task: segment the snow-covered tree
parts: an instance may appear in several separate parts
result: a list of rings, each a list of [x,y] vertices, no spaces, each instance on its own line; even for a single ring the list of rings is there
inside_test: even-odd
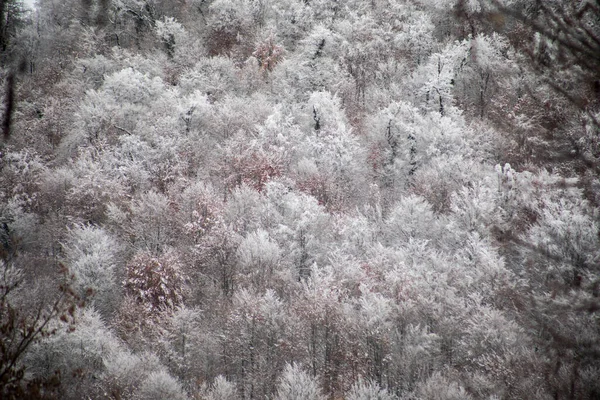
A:
[[[303,371],[299,365],[295,364],[287,364],[280,379],[277,394],[275,398],[278,400],[288,399],[295,400],[324,399],[325,397],[321,392],[318,383],[310,375]]]
[[[95,305],[98,310],[104,314],[113,310],[118,296],[118,289],[116,269],[115,265],[118,260],[119,247],[114,238],[103,229],[87,225],[78,225],[69,231],[69,240],[64,246],[67,268],[73,276],[74,281],[73,285],[81,298]]]

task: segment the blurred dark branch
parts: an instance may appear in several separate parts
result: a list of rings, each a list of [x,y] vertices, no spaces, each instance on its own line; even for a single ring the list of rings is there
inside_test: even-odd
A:
[[[594,6],[586,7],[576,13],[575,6],[566,4],[557,11],[544,2],[539,0],[535,1],[535,6],[539,9],[539,13],[530,13],[504,6],[497,0],[492,0],[493,4],[502,14],[520,22],[523,26],[547,39],[557,47],[558,53],[558,59],[550,65],[541,65],[532,58],[534,68],[545,71],[549,70],[556,71],[569,69],[574,73],[583,75],[584,79],[594,82],[600,80],[600,36],[587,25],[587,21],[597,21],[600,17],[600,9]],[[579,108],[583,109],[586,106],[573,96],[566,98]],[[560,94],[564,95],[568,92],[565,88],[558,85],[553,85],[554,89],[560,88]],[[531,58],[535,56],[529,47],[526,51]],[[572,14],[578,17],[573,19]],[[525,45],[534,44],[532,42]]]
[[[69,330],[74,330],[75,314],[76,308],[83,306],[68,284],[60,286],[60,293],[49,303],[43,302],[32,307],[18,307],[10,301],[14,299],[12,294],[24,289],[20,288],[26,283],[20,273],[10,265],[3,263],[0,266],[2,273],[0,277],[0,398],[34,398],[32,393],[28,393],[25,385],[33,384],[32,388],[46,385],[55,386],[55,376],[45,382],[28,381],[25,375],[25,370],[20,361],[35,342],[45,337],[55,334],[57,328],[51,329],[50,324],[54,321],[62,321]]]
[[[6,80],[6,91],[4,103],[5,103],[5,109],[2,118],[2,136],[6,142],[9,138],[11,133],[11,129],[12,117],[14,111],[15,101],[14,89],[15,83],[14,72],[10,71]]]

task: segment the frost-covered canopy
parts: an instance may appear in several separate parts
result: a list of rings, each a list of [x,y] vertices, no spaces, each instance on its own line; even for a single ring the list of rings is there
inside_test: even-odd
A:
[[[346,399],[356,400],[431,399],[597,399],[600,395],[600,280],[599,3],[591,1],[489,0],[37,0],[35,9],[23,9],[19,0],[0,1],[0,62],[2,81],[2,141],[0,145],[0,398],[283,400]]]

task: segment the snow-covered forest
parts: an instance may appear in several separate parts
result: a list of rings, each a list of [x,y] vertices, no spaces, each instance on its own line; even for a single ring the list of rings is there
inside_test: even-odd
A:
[[[0,1],[1,120],[0,167],[0,399],[397,400],[600,399],[600,2],[591,0],[37,0],[33,9],[18,0]]]

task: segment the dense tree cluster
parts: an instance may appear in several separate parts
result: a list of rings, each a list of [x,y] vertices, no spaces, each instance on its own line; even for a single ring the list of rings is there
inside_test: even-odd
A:
[[[0,398],[221,399],[384,399],[596,399],[600,397],[600,64],[599,3],[594,1],[486,0],[39,0],[31,11],[17,0],[0,2],[0,44],[3,84],[3,140],[0,146]]]

